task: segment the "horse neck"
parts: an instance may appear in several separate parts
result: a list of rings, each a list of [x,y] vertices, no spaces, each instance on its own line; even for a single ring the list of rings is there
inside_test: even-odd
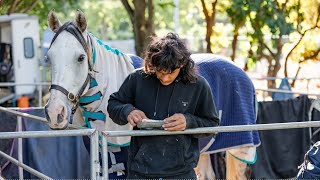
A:
[[[94,94],[100,91],[102,95],[103,99],[101,99],[100,103],[92,103],[90,109],[95,111],[100,110],[106,112],[106,104],[111,94],[119,89],[121,85],[124,80],[134,69],[131,59],[126,55],[120,51],[112,48],[97,38],[90,34],[92,42],[92,58],[93,70],[92,77],[97,81],[97,86],[87,92],[86,96]]]

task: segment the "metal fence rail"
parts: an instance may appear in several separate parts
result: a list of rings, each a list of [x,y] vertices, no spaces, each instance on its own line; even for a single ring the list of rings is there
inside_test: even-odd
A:
[[[266,89],[256,88],[256,91],[260,91],[271,92],[286,93],[291,94],[296,94],[307,95],[320,97],[320,94],[318,93],[309,93],[297,91],[282,90],[280,89]]]
[[[277,79],[281,80],[283,79],[294,80],[320,80],[320,77],[314,77],[304,78],[288,77],[250,77],[250,79],[255,80],[279,80]]]
[[[91,171],[91,179],[96,179],[99,177],[100,167],[98,157],[98,134],[96,130],[92,129],[82,129],[80,130],[67,130],[45,131],[38,131],[16,132],[1,132],[0,135],[0,139],[22,138],[32,138],[51,137],[55,137],[76,136],[83,136],[85,135],[90,136],[91,140],[91,144],[92,152],[90,155]],[[50,179],[49,177],[24,164],[20,161],[18,161],[5,153],[1,151],[0,150],[0,155],[17,165],[23,168],[34,175],[42,179]]]
[[[288,129],[303,128],[316,127],[320,127],[320,121],[312,121],[308,122],[303,122],[281,123],[274,123],[264,124],[242,125],[228,126],[208,127],[200,128],[188,129],[184,131],[176,131],[170,132],[162,130],[142,130],[120,131],[103,131],[103,134],[107,136],[113,137],[114,136],[146,136],[167,135],[189,134],[192,134],[213,133],[230,132],[252,131],[263,130],[273,130]]]
[[[49,137],[76,136],[82,136],[86,135],[88,136],[92,135],[95,131],[94,129],[83,129],[81,130],[60,130],[42,131],[33,131],[15,132],[0,132],[0,139],[22,138],[34,138]]]
[[[303,122],[281,123],[260,124],[248,125],[226,126],[212,127],[198,128],[192,129],[188,129],[184,131],[178,131],[170,132],[162,130],[142,130],[120,131],[102,131],[102,145],[103,143],[102,152],[102,171],[103,179],[108,179],[108,147],[107,145],[108,137],[121,136],[149,136],[168,135],[189,134],[193,134],[212,133],[212,134],[224,132],[238,132],[245,131],[268,130],[275,130],[288,129],[303,128],[316,127],[320,127],[320,121],[312,121],[308,122]]]
[[[7,159],[16,165],[23,168],[24,169],[37,177],[43,179],[53,179],[36,170],[26,165],[12,157],[1,151],[0,152],[0,156],[1,156]],[[21,178],[19,175],[19,179],[22,179],[24,178]]]

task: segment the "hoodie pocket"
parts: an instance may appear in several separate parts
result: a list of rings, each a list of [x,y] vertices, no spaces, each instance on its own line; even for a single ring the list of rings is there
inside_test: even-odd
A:
[[[181,170],[185,166],[184,151],[185,151],[183,142],[181,136],[157,136],[152,137],[144,137],[144,141],[141,145],[132,162],[131,170],[144,174],[164,174]]]

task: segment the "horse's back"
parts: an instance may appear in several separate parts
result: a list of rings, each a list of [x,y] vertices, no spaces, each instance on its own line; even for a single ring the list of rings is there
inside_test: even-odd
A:
[[[220,56],[212,54],[193,54],[192,57],[196,64],[200,75],[202,75],[208,82],[211,88],[217,111],[221,111],[221,126],[239,125],[256,124],[256,108],[255,89],[252,82],[245,72],[230,61]],[[261,143],[257,131],[248,131],[246,132],[228,133],[220,133],[218,134],[214,143],[207,151],[212,152],[218,152],[226,149],[243,145],[257,145]],[[201,140],[202,147],[206,146],[210,138]]]
[[[126,54],[131,58],[132,62],[132,63],[135,69],[142,67],[143,63],[143,59],[140,57],[136,55],[132,54]]]

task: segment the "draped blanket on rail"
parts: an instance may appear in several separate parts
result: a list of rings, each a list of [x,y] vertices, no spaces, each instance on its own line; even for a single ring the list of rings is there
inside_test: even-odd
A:
[[[199,73],[208,81],[212,90],[214,99],[218,113],[221,114],[221,126],[240,125],[245,125],[256,124],[256,114],[257,112],[255,94],[255,90],[252,82],[243,70],[239,68],[230,61],[227,60],[222,57],[211,54],[193,54],[192,58],[197,64]],[[203,153],[212,153],[224,151],[230,148],[234,148],[244,146],[256,146],[260,145],[260,139],[257,131],[248,131],[244,132],[240,132],[220,133],[215,137],[215,141],[212,137],[201,139],[200,146]]]

